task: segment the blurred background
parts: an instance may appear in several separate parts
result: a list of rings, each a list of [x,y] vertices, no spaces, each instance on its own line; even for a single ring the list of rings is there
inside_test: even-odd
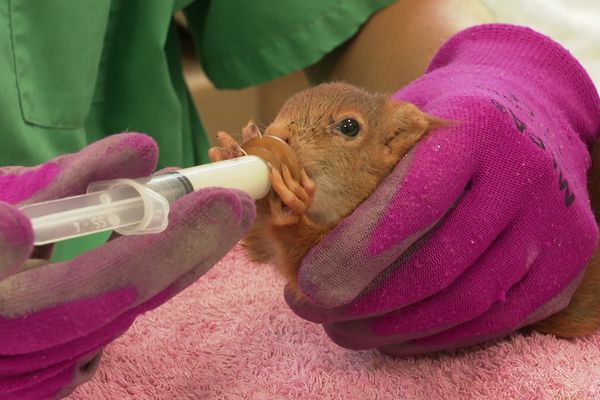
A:
[[[226,131],[239,138],[241,129],[251,117],[262,126],[268,125],[282,104],[290,95],[307,87],[309,83],[302,71],[252,88],[241,90],[217,90],[205,76],[195,55],[192,42],[182,29],[184,52],[184,70],[187,82],[207,132],[212,142],[219,130]],[[570,50],[589,72],[596,85],[600,85],[600,0],[482,0],[499,22],[505,22],[528,26],[551,37]],[[181,24],[185,25],[182,15],[176,16]]]

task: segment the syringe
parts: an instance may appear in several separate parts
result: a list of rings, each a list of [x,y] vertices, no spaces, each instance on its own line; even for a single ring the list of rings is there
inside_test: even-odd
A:
[[[22,207],[21,211],[30,218],[33,228],[35,245],[42,245],[110,230],[126,235],[158,233],[164,230],[168,225],[169,208],[173,202],[187,194],[208,187],[219,187],[243,190],[256,199],[264,198],[270,191],[270,181],[269,164],[280,170],[282,165],[287,165],[294,176],[298,178],[299,168],[298,163],[288,145],[280,139],[272,136],[261,136],[246,142],[243,147],[247,156],[184,169],[164,174],[138,179],[120,179],[90,183],[86,194],[33,204]]]

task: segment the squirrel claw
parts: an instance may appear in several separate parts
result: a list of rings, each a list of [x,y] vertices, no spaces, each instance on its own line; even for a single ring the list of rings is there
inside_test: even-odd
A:
[[[295,215],[301,215],[305,213],[312,202],[314,196],[310,193],[306,191],[304,187],[292,177],[290,171],[284,165],[281,172],[271,166],[271,181],[273,189],[280,198],[283,204],[289,208]]]
[[[251,139],[255,137],[261,137],[262,135],[259,128],[258,127],[255,122],[251,119],[242,130],[242,134],[243,142],[244,143]]]
[[[226,160],[243,156],[245,154],[243,150],[239,144],[232,136],[225,132],[217,132],[217,138],[221,144],[220,146],[211,147],[208,152],[208,156],[212,162]]]
[[[299,222],[299,216],[293,214],[288,211],[284,210],[281,198],[280,198],[272,194],[268,197],[270,208],[271,214],[271,218],[273,225],[278,226],[287,226],[294,225]]]

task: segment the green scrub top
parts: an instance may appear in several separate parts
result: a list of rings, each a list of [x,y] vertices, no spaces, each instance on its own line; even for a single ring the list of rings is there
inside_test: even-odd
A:
[[[178,10],[184,11],[202,65],[208,77],[217,88],[237,89],[268,81],[311,65],[353,35],[372,13],[393,2],[393,0],[213,0],[8,0],[0,3],[0,165],[36,165],[64,153],[75,152],[92,142],[111,134],[126,131],[144,132],[154,137],[160,148],[159,168],[170,166],[186,167],[207,162],[208,141],[184,82],[177,32],[172,16]],[[67,259],[104,241],[106,235],[65,242],[57,246],[55,259]]]

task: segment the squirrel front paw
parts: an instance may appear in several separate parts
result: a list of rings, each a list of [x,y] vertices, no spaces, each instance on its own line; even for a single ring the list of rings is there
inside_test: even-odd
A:
[[[281,171],[271,166],[271,182],[274,193],[271,193],[268,198],[270,207],[272,222],[274,225],[281,226],[293,225],[299,222],[300,217],[308,210],[314,198],[315,188],[315,184],[308,176],[304,170],[301,171],[301,182],[296,181],[292,176],[288,168],[284,164]]]
[[[298,223],[301,216],[305,214],[314,199],[315,185],[302,168],[299,181],[293,177],[289,169],[285,164],[281,164],[281,171],[269,164],[271,185],[273,189],[267,198],[269,206],[271,224],[278,226],[290,226]],[[243,148],[232,136],[225,132],[219,132],[216,137],[222,146],[209,148],[208,156],[214,162],[240,157],[246,154]],[[243,143],[245,143],[257,136],[261,136],[260,131],[252,119],[242,130]]]
[[[236,158],[245,155],[243,150],[239,143],[235,140],[232,136],[225,132],[217,132],[217,138],[221,145],[222,146],[216,147],[211,147],[208,152],[209,159],[214,162]]]
[[[208,152],[209,159],[213,162],[232,159],[246,155],[246,154],[242,147],[228,132],[219,131],[216,136],[221,146],[211,147]],[[250,120],[242,130],[242,139],[244,143],[257,136],[261,136],[260,130],[254,121]]]

